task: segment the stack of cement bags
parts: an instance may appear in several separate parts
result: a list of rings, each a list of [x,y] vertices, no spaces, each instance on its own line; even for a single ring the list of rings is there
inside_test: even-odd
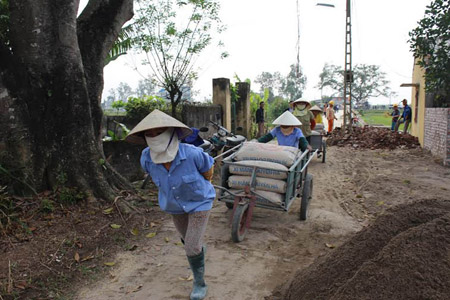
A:
[[[286,182],[289,168],[294,163],[299,151],[296,147],[280,146],[273,144],[268,144],[253,142],[245,142],[241,148],[236,154],[234,163],[230,165],[229,171],[231,175],[228,179],[228,184],[231,189],[242,190],[245,186],[249,186],[251,182],[251,177],[254,167],[260,167],[256,169],[256,190],[258,194],[274,203],[280,203],[284,201],[287,186]]]

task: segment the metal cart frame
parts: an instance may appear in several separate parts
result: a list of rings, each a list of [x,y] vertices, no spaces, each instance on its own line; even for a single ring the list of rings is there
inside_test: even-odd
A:
[[[232,192],[228,184],[228,179],[230,175],[229,169],[231,165],[238,165],[248,167],[248,165],[244,165],[234,160],[236,153],[224,159],[221,169],[221,186],[215,186],[219,191],[218,196],[218,200],[224,202],[228,208],[232,208],[231,224],[232,226],[231,234],[233,242],[241,242],[244,238],[250,226],[254,207],[258,207],[287,212],[296,198],[301,194],[300,220],[306,220],[307,216],[307,211],[312,195],[313,183],[313,179],[312,175],[308,174],[308,165],[312,159],[317,153],[318,149],[313,152],[306,150],[298,156],[293,164],[287,172],[287,177],[286,181],[287,185],[285,196],[281,203],[276,202],[261,195],[256,186],[256,174],[258,169],[273,170],[273,169],[254,166],[252,171],[250,185],[243,189],[239,189],[235,192]]]
[[[321,132],[312,130],[312,134],[310,137],[310,144],[313,149],[313,151],[317,149],[317,153],[318,157],[322,156],[322,163],[325,163],[326,157],[326,142],[323,138],[324,136],[323,131]]]

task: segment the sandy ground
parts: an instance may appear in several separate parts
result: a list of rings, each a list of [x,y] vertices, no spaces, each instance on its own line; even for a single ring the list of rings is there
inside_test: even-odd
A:
[[[330,147],[327,154],[327,161],[324,165],[315,157],[308,170],[314,177],[313,197],[306,221],[299,221],[299,198],[287,213],[258,208],[254,212],[253,222],[245,240],[238,244],[231,242],[230,212],[223,203],[216,202],[213,208],[205,238],[207,246],[206,279],[209,286],[208,299],[263,299],[271,293],[273,289],[287,281],[296,270],[311,264],[315,258],[333,250],[379,215],[388,207],[401,203],[423,199],[449,199],[450,179],[450,170],[435,163],[431,157],[418,149],[386,151],[356,151],[346,148]],[[155,299],[188,299],[192,284],[189,267],[171,219],[163,219],[154,238],[143,238],[136,251],[119,253],[114,260],[115,264],[106,278],[80,290],[76,299]]]

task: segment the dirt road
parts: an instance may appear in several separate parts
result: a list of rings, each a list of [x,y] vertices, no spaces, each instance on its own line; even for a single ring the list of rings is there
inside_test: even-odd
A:
[[[262,299],[271,294],[272,290],[289,279],[295,271],[308,265],[317,257],[331,251],[389,207],[397,204],[424,199],[449,199],[450,169],[439,166],[432,158],[418,149],[386,151],[377,150],[355,151],[348,148],[330,147],[328,153],[325,165],[315,158],[308,171],[314,176],[313,196],[307,221],[299,221],[299,200],[295,202],[289,213],[256,209],[251,228],[245,240],[237,245],[231,241],[229,221],[231,211],[222,203],[215,203],[206,234],[207,251],[206,280],[209,285],[208,299],[236,299],[241,300]],[[187,299],[191,289],[190,272],[184,252],[170,218],[162,219],[155,238],[143,238],[136,251],[119,253],[114,259],[115,264],[112,268],[108,277],[80,290],[76,299],[153,299]]]

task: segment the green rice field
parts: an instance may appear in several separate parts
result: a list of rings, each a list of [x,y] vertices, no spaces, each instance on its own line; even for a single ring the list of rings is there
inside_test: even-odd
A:
[[[362,110],[364,111],[360,111],[362,118],[368,125],[372,125],[385,126],[391,127],[391,125],[392,117],[390,116],[391,110]],[[399,130],[403,130],[403,124],[401,124]]]

